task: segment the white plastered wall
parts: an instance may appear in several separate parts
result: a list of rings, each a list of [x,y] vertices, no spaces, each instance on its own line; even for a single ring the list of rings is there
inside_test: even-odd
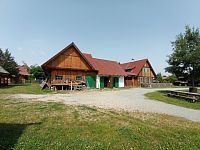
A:
[[[124,87],[124,76],[120,76],[119,79],[119,87]]]
[[[96,77],[96,88],[100,89],[100,76],[98,74]]]

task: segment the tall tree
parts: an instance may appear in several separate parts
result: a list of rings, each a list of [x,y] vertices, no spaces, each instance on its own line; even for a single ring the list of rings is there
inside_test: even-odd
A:
[[[11,54],[7,48],[5,51],[5,53],[1,48],[0,51],[0,66],[1,66],[6,70],[12,75],[18,76],[19,71],[18,70],[16,67],[17,67],[17,65],[16,61],[15,61],[13,56]]]
[[[198,79],[200,75],[200,38],[199,29],[197,28],[191,28],[188,26],[185,27],[185,32],[180,34],[176,36],[176,40],[173,42],[172,43],[173,52],[172,54],[168,56],[168,60],[167,61],[169,65],[166,69],[167,72],[174,74],[178,77],[183,77],[188,80],[192,81],[192,85],[194,88],[195,84],[195,81],[198,80]]]
[[[44,72],[42,68],[41,67],[41,66],[36,65],[32,65],[32,67],[31,65],[29,69],[31,76],[32,74],[33,78],[40,79],[45,79],[45,77],[46,77]]]

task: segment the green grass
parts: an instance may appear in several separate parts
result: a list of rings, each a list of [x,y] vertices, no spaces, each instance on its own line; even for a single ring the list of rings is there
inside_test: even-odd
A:
[[[52,93],[56,93],[56,92],[49,90],[41,90],[41,88],[39,84],[35,83],[31,84],[24,84],[9,86],[4,87],[0,87],[0,94],[21,94],[19,93],[28,94],[39,94]]]
[[[155,87],[156,88],[188,88],[189,90],[189,86],[177,86],[171,85],[173,86],[167,86]],[[153,86],[152,88],[154,88]]]
[[[121,150],[126,149],[154,149],[200,149],[200,124],[171,116],[136,112],[131,113],[120,111],[99,109],[86,106],[69,106],[57,103],[30,102],[11,100],[0,100],[0,149],[13,149],[18,150],[25,149],[50,150],[57,149],[86,150],[90,149],[101,150],[117,149]]]
[[[192,103],[185,100],[177,99],[178,98],[169,97],[167,96],[165,91],[156,91],[158,92],[153,92],[145,94],[145,96],[151,99],[160,101],[171,104],[180,106],[193,109],[197,109],[200,110],[200,102],[198,102]]]

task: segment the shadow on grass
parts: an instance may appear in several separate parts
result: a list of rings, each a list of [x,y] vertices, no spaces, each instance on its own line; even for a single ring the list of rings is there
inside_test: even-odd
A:
[[[39,124],[41,123],[37,123],[23,124],[14,124],[4,123],[0,123],[0,149],[3,150],[13,149],[13,148],[15,144],[23,133],[24,130],[29,126]]]

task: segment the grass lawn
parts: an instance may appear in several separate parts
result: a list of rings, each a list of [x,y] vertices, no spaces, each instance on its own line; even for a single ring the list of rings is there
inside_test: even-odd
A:
[[[199,109],[200,111],[200,102],[191,103],[185,100],[183,100],[175,98],[169,97],[167,96],[165,91],[156,91],[158,92],[153,92],[145,94],[145,96],[151,99],[161,101],[167,103],[176,105],[188,108],[195,109]]]
[[[69,106],[57,103],[30,102],[11,100],[0,100],[0,149],[14,149],[18,150],[25,149],[49,150],[56,149],[70,149],[74,150],[78,149],[82,150],[95,149],[95,150],[102,149],[118,149],[120,150],[127,149],[200,149],[200,123],[191,122],[183,119],[165,115],[153,114],[135,112],[131,113],[120,111],[98,109],[85,106]]]
[[[17,94],[21,93],[30,94],[39,94],[52,93],[56,93],[50,90],[41,90],[41,88],[39,84],[35,83],[32,84],[23,84],[10,86],[2,87],[0,89],[0,94]]]
[[[54,91],[46,89],[45,90],[41,90],[41,88],[39,84],[37,83],[34,83],[30,84],[22,84],[10,86],[2,87],[0,87],[0,94],[44,94],[48,93],[53,94],[59,93],[60,94],[70,93],[72,91],[68,90],[62,90],[64,91],[60,90]],[[125,90],[128,88],[112,88],[114,89],[109,88],[105,88],[105,89],[100,90],[103,91],[114,91]],[[99,89],[92,89],[90,90],[95,90],[99,91]],[[72,90],[74,91],[72,92],[76,92],[76,91]],[[80,91],[77,91],[77,93],[78,92]]]

